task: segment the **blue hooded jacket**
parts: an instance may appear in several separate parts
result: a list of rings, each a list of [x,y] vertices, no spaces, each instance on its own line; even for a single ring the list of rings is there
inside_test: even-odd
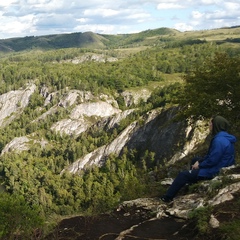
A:
[[[199,163],[199,171],[198,176],[206,178],[212,178],[216,176],[219,172],[221,168],[230,166],[235,164],[235,156],[234,143],[237,141],[235,136],[232,135],[227,132],[226,133],[228,123],[224,126],[226,127],[222,127],[225,119],[219,116],[218,121],[213,122],[213,134],[215,133],[214,137],[213,137],[209,148],[208,153],[205,157],[202,162]]]

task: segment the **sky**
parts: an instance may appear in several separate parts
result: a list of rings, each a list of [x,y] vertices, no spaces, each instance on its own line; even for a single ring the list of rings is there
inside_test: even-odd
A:
[[[164,27],[176,29],[182,31],[203,30],[240,25],[240,0],[138,0],[1,0],[0,5],[0,39],[30,36],[40,36],[44,35],[55,34],[91,31],[95,33],[108,34],[136,33],[150,29],[154,29]]]

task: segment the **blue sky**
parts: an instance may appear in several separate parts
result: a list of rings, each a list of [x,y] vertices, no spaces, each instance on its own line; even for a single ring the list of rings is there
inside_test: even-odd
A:
[[[152,0],[148,1],[142,0],[78,0],[3,0],[0,3],[0,39],[29,36],[38,36],[42,35],[66,33],[91,31],[96,33],[107,34],[133,33],[151,29],[164,27],[173,28],[181,31],[202,30],[240,25],[240,0]]]

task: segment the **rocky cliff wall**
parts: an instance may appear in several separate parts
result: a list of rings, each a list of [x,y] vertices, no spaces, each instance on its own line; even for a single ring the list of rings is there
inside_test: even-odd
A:
[[[195,149],[198,144],[202,143],[207,135],[207,131],[203,128],[192,128],[187,121],[178,122],[173,120],[178,110],[176,106],[168,109],[161,108],[155,109],[140,117],[137,121],[133,122],[122,131],[112,142],[107,145],[102,146],[66,167],[70,172],[75,173],[80,170],[95,164],[101,166],[110,154],[120,155],[124,148],[133,149],[137,149],[141,155],[146,151],[154,153],[155,159],[158,163],[166,162],[170,161],[174,162],[181,159]],[[122,120],[136,110],[130,108],[124,111],[120,110],[116,101],[113,97],[101,94],[98,96],[94,96],[89,92],[85,92],[76,90],[66,91],[62,94],[59,92],[49,93],[47,88],[41,88],[40,93],[45,99],[44,105],[51,104],[54,100],[56,103],[34,121],[36,123],[50,115],[58,114],[60,108],[68,109],[68,115],[63,119],[53,123],[50,130],[70,135],[76,137],[83,132],[87,131],[91,127],[96,126],[105,129],[112,129]],[[28,105],[31,94],[36,90],[36,86],[33,84],[24,89],[7,93],[0,96],[0,101],[1,105],[0,109],[1,115],[0,121],[5,124],[15,117]],[[5,154],[10,151],[23,151],[28,150],[32,143],[41,147],[45,147],[48,143],[43,139],[37,141],[33,132],[31,135],[23,136],[12,139],[3,149],[1,154]]]

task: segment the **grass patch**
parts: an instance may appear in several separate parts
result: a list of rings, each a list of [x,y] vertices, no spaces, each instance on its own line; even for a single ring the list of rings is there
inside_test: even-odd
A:
[[[220,227],[220,233],[222,237],[222,239],[229,240],[239,240],[240,238],[240,219],[236,220],[226,223],[221,226]]]

